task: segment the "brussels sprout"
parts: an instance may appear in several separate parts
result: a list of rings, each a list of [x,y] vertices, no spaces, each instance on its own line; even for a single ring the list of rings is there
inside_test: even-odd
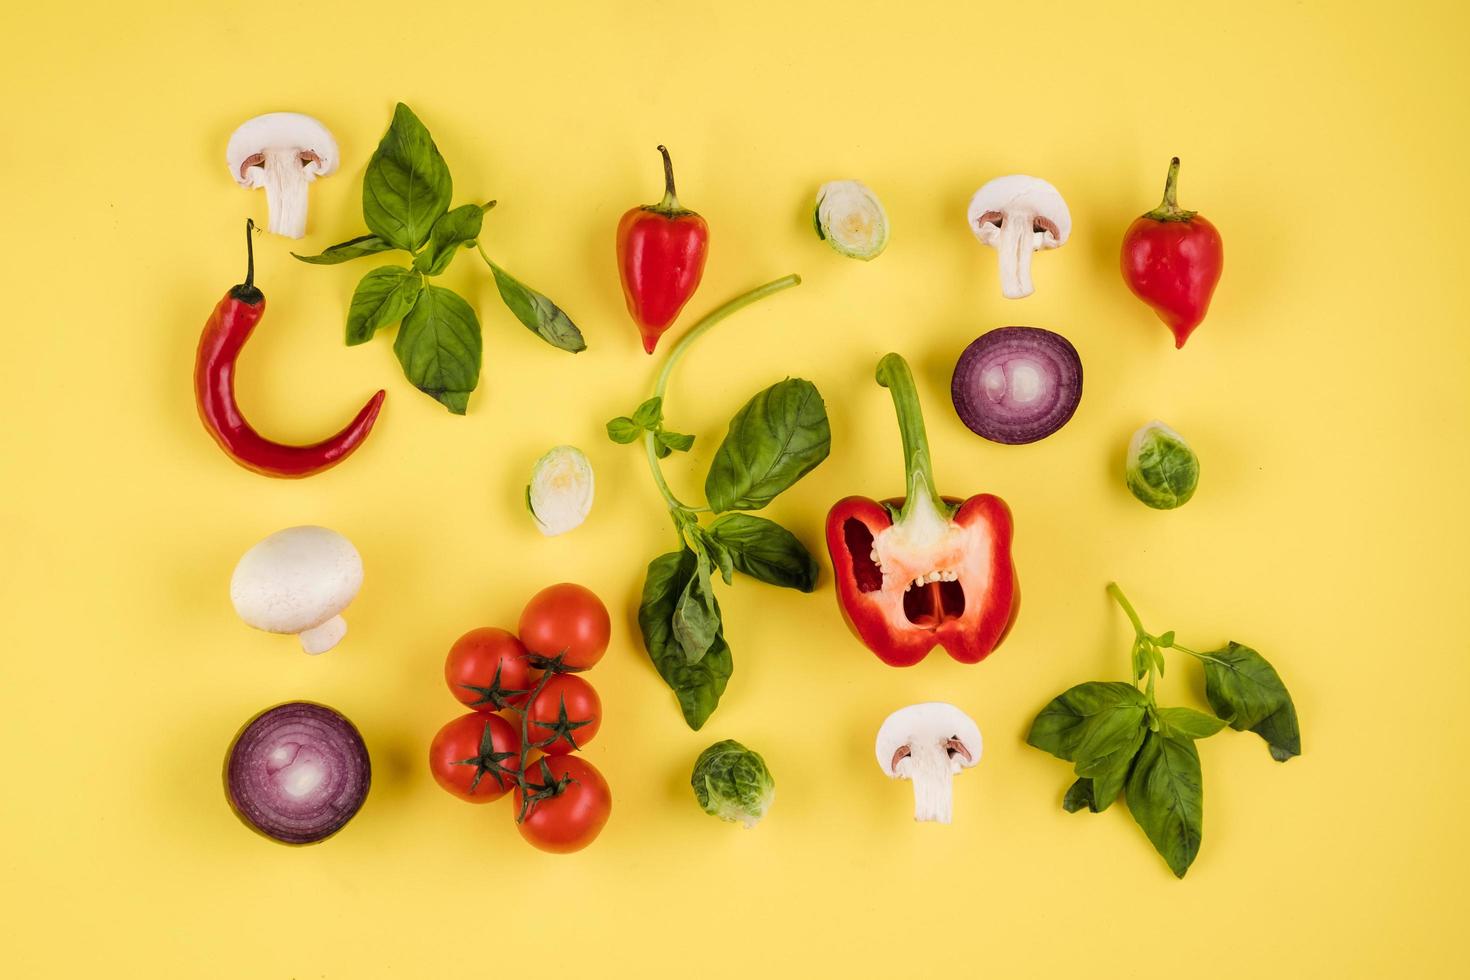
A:
[[[774,781],[761,756],[734,740],[724,740],[714,744],[701,753],[694,767],[691,782],[699,805],[708,813],[730,822],[740,821],[748,830],[764,816],[774,797]]]
[[[1199,463],[1195,454],[1179,434],[1159,421],[1153,421],[1138,430],[1131,439],[1126,462],[1126,479],[1129,489],[1138,500],[1155,509],[1173,509],[1187,502],[1195,491],[1199,477]]]
[[[585,521],[593,502],[594,492],[594,476],[590,463],[581,451],[571,446],[558,446],[547,452],[535,465],[526,493],[526,504],[543,535],[554,536],[575,529]]]
[[[840,254],[867,261],[876,257],[885,249],[889,235],[888,219],[882,205],[871,191],[859,181],[846,180],[824,183],[818,191],[813,223],[818,236]]]

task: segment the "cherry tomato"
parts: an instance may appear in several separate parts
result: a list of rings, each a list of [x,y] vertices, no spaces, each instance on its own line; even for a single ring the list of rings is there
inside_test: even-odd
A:
[[[451,648],[446,659],[445,678],[451,692],[463,703],[480,711],[490,713],[505,707],[523,705],[532,686],[531,673],[526,649],[514,635],[503,629],[485,627],[472,630],[460,637]]]
[[[563,674],[549,679],[542,691],[525,706],[528,742],[548,755],[560,755],[577,751],[591,741],[600,728],[602,708],[599,696],[587,681],[577,675]],[[540,743],[555,736],[555,740],[546,745]]]
[[[486,803],[501,798],[515,783],[514,776],[501,772],[506,769],[513,774],[519,767],[520,739],[514,726],[499,715],[472,712],[448,722],[434,737],[429,750],[430,769],[438,784],[452,794],[473,803]]]
[[[569,780],[556,795],[535,801],[529,813],[517,826],[522,837],[538,849],[555,853],[570,853],[584,848],[596,838],[608,820],[612,803],[610,789],[598,770],[579,756],[547,756],[528,767],[533,794],[538,786],[551,784],[566,776]],[[516,813],[521,812],[523,792],[518,786],[515,791]]]
[[[533,596],[521,615],[518,632],[521,641],[530,652],[549,658],[562,656],[565,666],[578,670],[590,668],[601,659],[608,645],[611,627],[609,614],[603,603],[588,588],[570,583],[561,583],[544,589]]]

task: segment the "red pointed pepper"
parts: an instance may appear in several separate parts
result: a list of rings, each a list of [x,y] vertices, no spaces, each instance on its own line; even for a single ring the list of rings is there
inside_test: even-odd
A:
[[[658,204],[635,207],[624,214],[617,229],[617,258],[627,309],[640,330],[645,351],[652,355],[659,338],[671,325],[699,285],[707,258],[709,230],[703,217],[682,207],[676,195],[671,161],[667,149],[661,145],[666,187],[664,197]]]
[[[854,495],[838,502],[828,514],[826,534],[841,612],[858,638],[889,666],[908,666],[920,662],[937,643],[959,662],[974,663],[983,659],[1005,638],[1018,612],[1019,594],[1011,553],[1012,519],[1005,502],[993,495],[980,494],[963,501],[937,494],[926,433],[912,374],[903,357],[891,352],[880,361],[876,375],[879,384],[890,389],[897,413],[905,453],[908,497],[880,502]]]
[[[1122,274],[1132,292],[1154,310],[1174,334],[1178,350],[1204,318],[1223,269],[1223,244],[1218,230],[1199,213],[1178,208],[1177,185],[1180,160],[1176,157],[1171,160],[1163,200],[1158,207],[1135,219],[1125,234],[1122,247]]]
[[[244,282],[231,288],[215,308],[202,333],[196,357],[194,377],[197,406],[202,423],[221,448],[239,464],[263,475],[291,478],[305,477],[332,467],[352,453],[368,435],[378,415],[385,393],[380,389],[345,428],[325,441],[303,446],[281,444],[262,437],[243,417],[234,398],[234,373],[236,359],[264,312],[264,295],[253,283],[253,221],[247,221],[247,275]]]

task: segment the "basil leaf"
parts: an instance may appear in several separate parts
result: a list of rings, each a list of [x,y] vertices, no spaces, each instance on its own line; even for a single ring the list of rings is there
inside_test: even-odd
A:
[[[1199,758],[1193,740],[1187,737],[1149,733],[1127,780],[1127,805],[1134,818],[1177,877],[1182,879],[1198,853],[1202,835],[1202,781]]]
[[[1078,778],[1068,789],[1064,796],[1062,804],[1064,811],[1071,813],[1086,808],[1092,812],[1097,812],[1094,805],[1092,780],[1087,778]]]
[[[367,234],[330,246],[318,255],[308,256],[295,253],[291,253],[294,257],[303,262],[316,265],[334,265],[357,258],[392,250],[396,247],[375,234]]]
[[[1193,739],[1206,738],[1219,732],[1227,723],[1223,720],[1186,707],[1170,707],[1158,709],[1159,717],[1171,732]]]
[[[1289,693],[1274,668],[1255,650],[1232,641],[1224,648],[1205,655],[1204,666],[1207,698],[1213,711],[1236,731],[1251,730],[1267,741],[1273,759],[1282,762],[1301,754],[1300,730],[1295,708]]]
[[[1123,682],[1089,682],[1075,686],[1054,699],[1038,714],[1027,737],[1027,743],[1066,761],[1094,761],[1132,741],[1134,731],[1143,725],[1147,702],[1145,696],[1131,685]]]
[[[1137,742],[1127,751],[1115,755],[1108,766],[1098,768],[1091,776],[1079,777],[1088,779],[1090,784],[1090,810],[1095,813],[1104,811],[1117,799],[1124,786],[1147,732],[1146,726],[1139,726]]]
[[[409,380],[418,388],[442,403],[453,413],[464,415],[468,398],[478,383],[481,355],[480,326],[473,310],[465,300],[449,289],[426,284],[412,310],[404,317],[393,348]]]
[[[687,724],[694,730],[701,728],[717,705],[733,669],[731,654],[720,630],[708,652],[696,663],[690,663],[674,638],[671,622],[675,607],[688,583],[696,574],[697,560],[692,550],[686,549],[658,556],[649,564],[637,617],[644,645],[657,671],[675,694]]]
[[[460,247],[476,239],[481,229],[484,211],[480,205],[467,204],[446,212],[433,223],[426,249],[414,259],[414,266],[426,275],[439,275],[446,269]]]
[[[423,286],[422,276],[412,270],[396,266],[385,266],[370,271],[361,279],[351,299],[346,324],[346,342],[350,347],[370,340],[378,328],[399,322],[413,308]]]
[[[686,452],[691,448],[694,442],[694,436],[665,430],[660,430],[655,434],[656,448],[663,450],[660,456],[662,458],[675,451]]]
[[[713,643],[721,625],[712,590],[710,558],[700,552],[697,556],[696,573],[684,586],[671,618],[671,626],[674,637],[689,663],[695,663],[704,657]]]
[[[620,444],[630,444],[638,439],[645,430],[626,415],[610,420],[606,425],[607,436],[614,442]]]
[[[760,509],[825,459],[830,449],[830,429],[822,397],[813,383],[800,378],[784,380],[758,393],[732,418],[727,435],[716,452],[705,486],[707,500],[714,512]]]
[[[565,313],[547,297],[529,288],[496,265],[490,264],[502,300],[520,322],[552,346],[574,353],[586,350],[586,344],[580,331]]]
[[[392,121],[366,168],[363,187],[363,216],[370,230],[382,239],[401,249],[415,251],[426,241],[435,222],[447,211],[452,192],[452,179],[447,166],[426,128],[405,104],[397,103]]]
[[[819,573],[817,563],[798,539],[789,531],[774,521],[748,514],[732,513],[720,517],[711,524],[708,532],[710,537],[728,551],[735,569],[760,581],[809,593],[815,590]]]
[[[662,397],[655,396],[640,404],[632,416],[632,421],[645,430],[652,430],[657,428],[662,420]]]

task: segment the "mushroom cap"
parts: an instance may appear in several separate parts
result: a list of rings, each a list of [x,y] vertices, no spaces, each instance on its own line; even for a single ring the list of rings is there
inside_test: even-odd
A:
[[[978,726],[965,712],[951,704],[943,702],[924,702],[901,708],[889,715],[881,725],[876,738],[875,753],[879,766],[887,775],[897,777],[894,767],[895,753],[905,745],[930,744],[938,747],[952,739],[957,739],[968,751],[968,758],[961,754],[951,756],[956,770],[973,766],[978,762],[983,751],[983,741]]]
[[[335,139],[323,123],[311,116],[293,112],[273,112],[257,116],[240,125],[231,136],[227,148],[227,162],[232,176],[242,187],[253,187],[258,185],[248,173],[255,168],[242,168],[250,157],[268,150],[294,150],[312,153],[316,159],[303,165],[314,175],[322,176],[335,172],[339,163],[339,153]]]
[[[338,615],[354,599],[364,579],[360,554],[346,537],[332,530],[312,525],[282,529],[259,542],[245,553],[235,567],[230,586],[231,599],[237,614],[250,626],[271,632],[295,634],[316,627]]]
[[[1058,190],[1046,180],[1026,175],[1009,175],[993,179],[981,187],[973,196],[969,205],[967,216],[971,230],[980,238],[981,216],[994,211],[1028,213],[1045,218],[1056,227],[1055,247],[1065,243],[1069,236],[1071,224],[1070,211]]]

